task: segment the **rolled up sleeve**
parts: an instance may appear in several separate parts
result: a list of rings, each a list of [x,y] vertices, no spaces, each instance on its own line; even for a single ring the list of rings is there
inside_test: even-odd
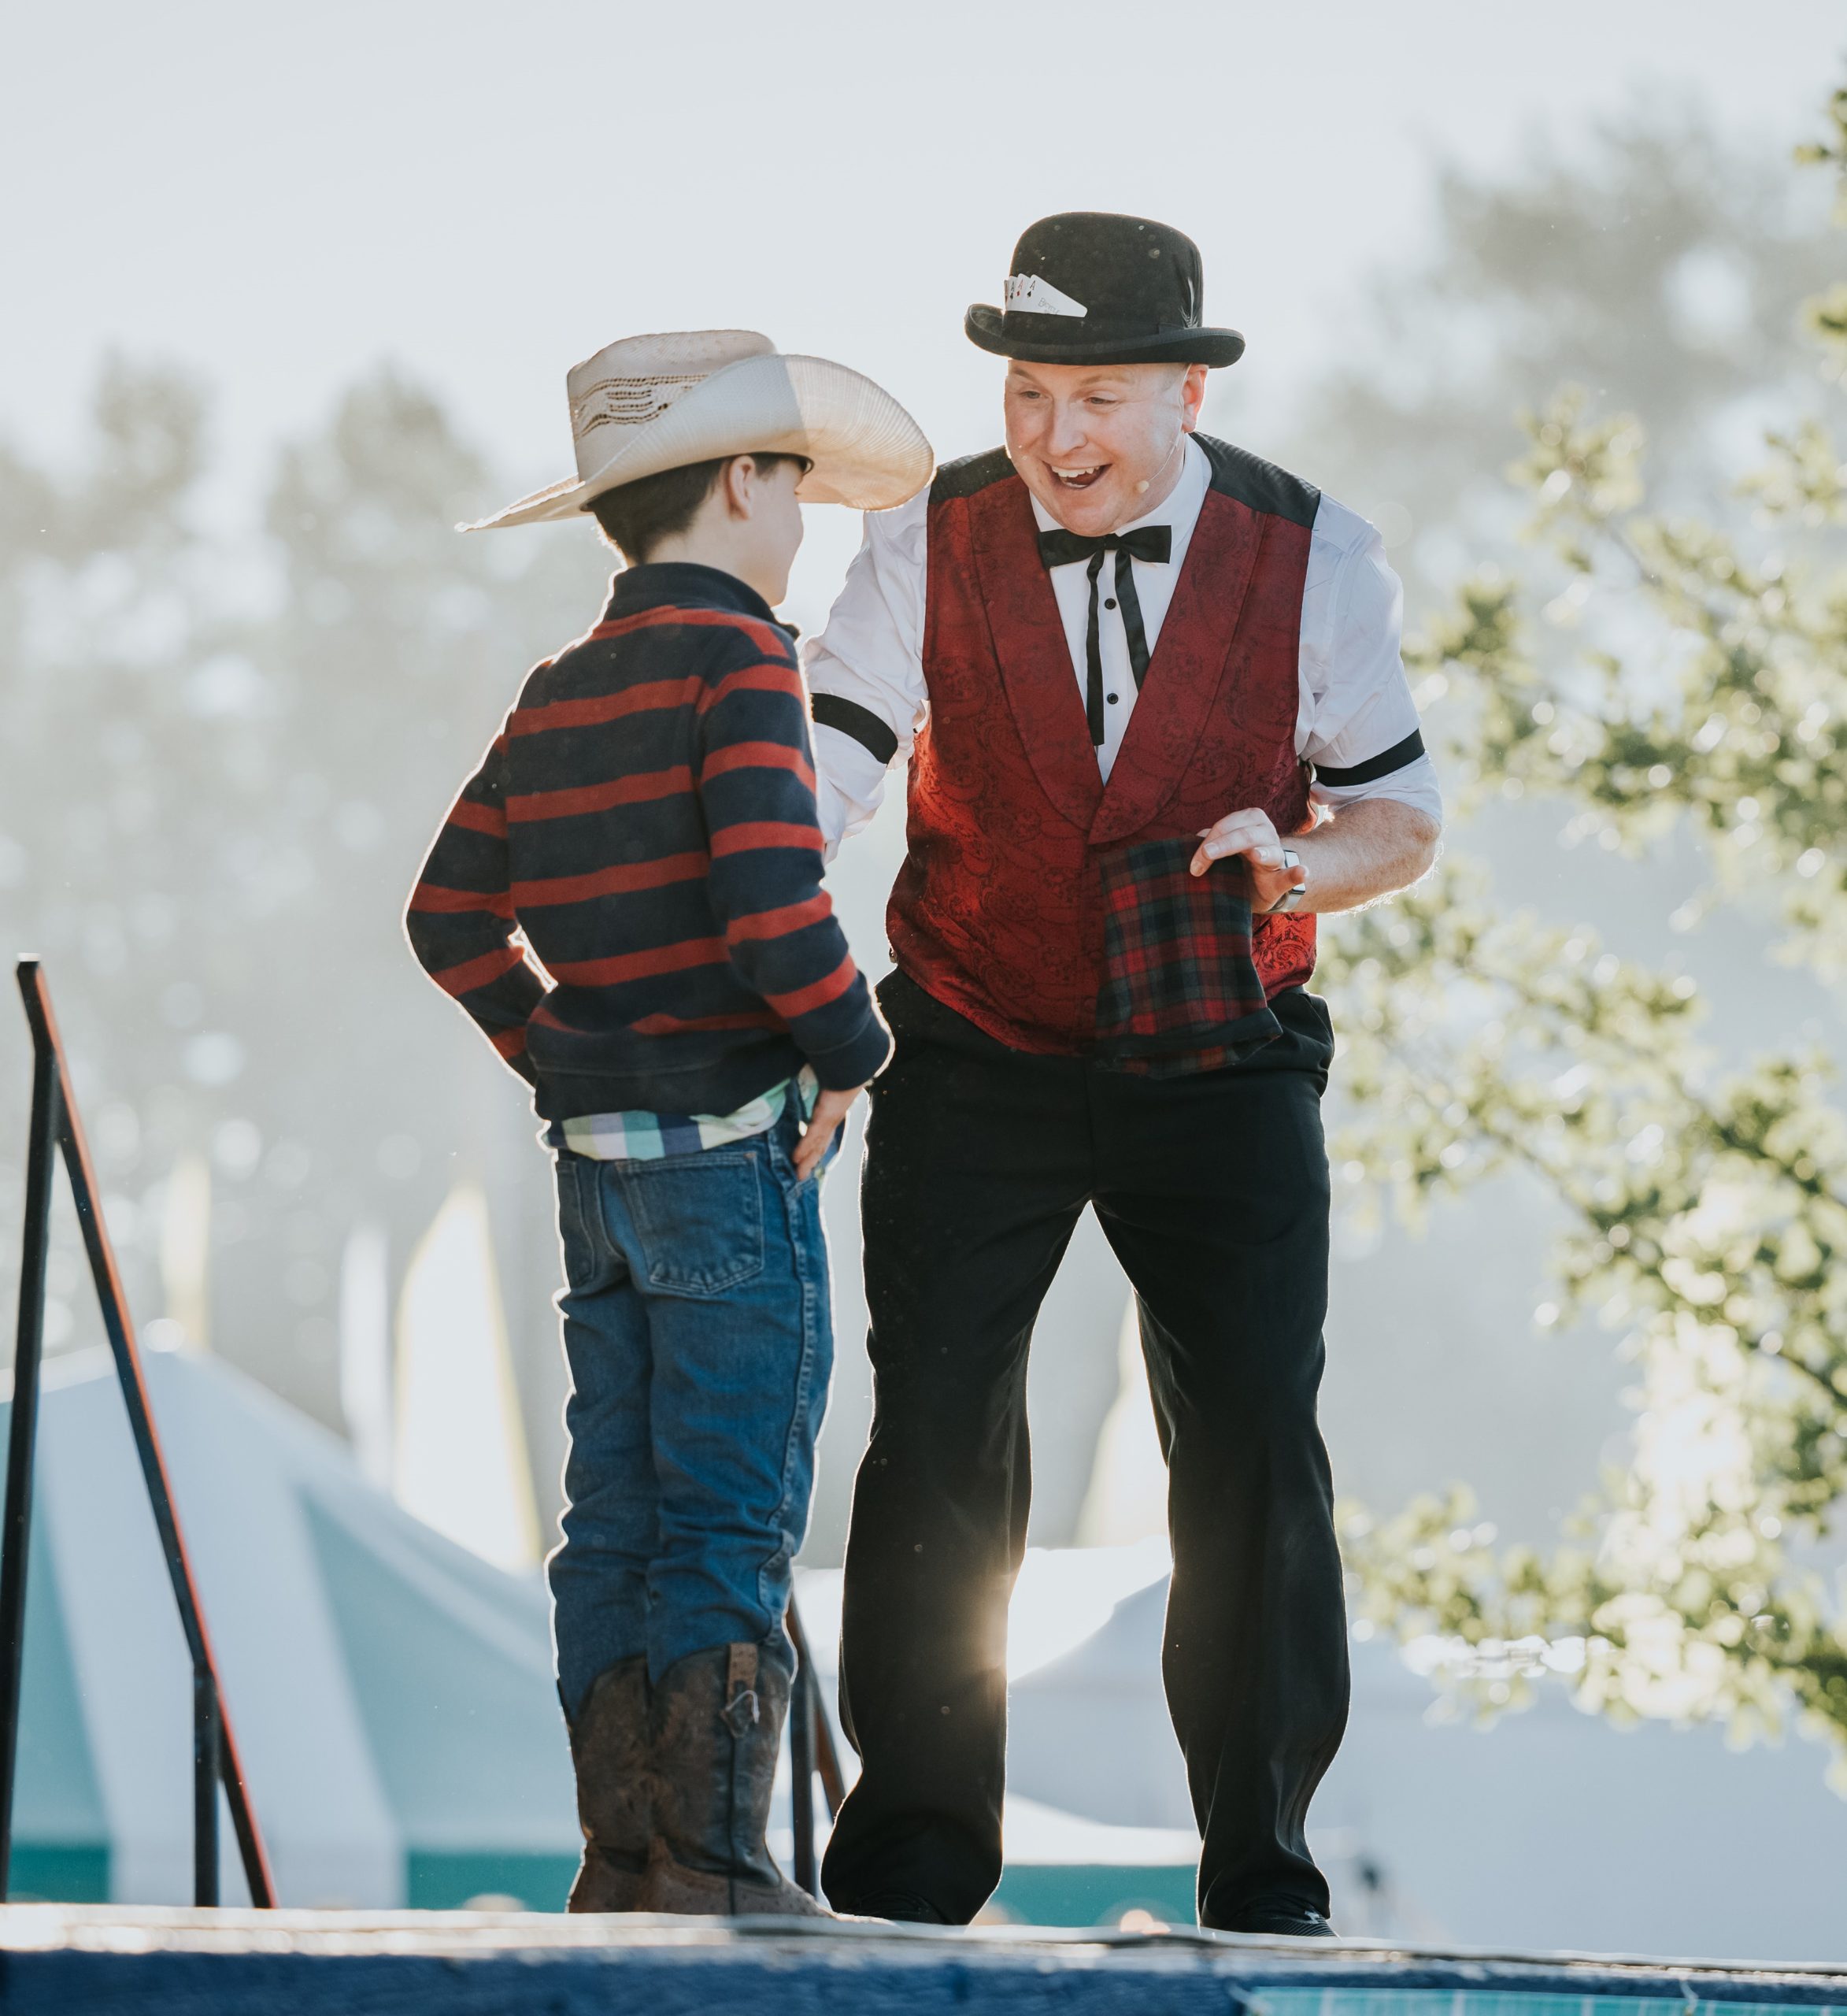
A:
[[[1298,752],[1316,767],[1314,798],[1331,807],[1369,798],[1391,799],[1416,806],[1441,823],[1443,804],[1435,767],[1422,747],[1420,725],[1401,658],[1402,590],[1376,531],[1356,514],[1325,498],[1317,520],[1304,604]]]
[[[822,632],[807,647],[803,664],[813,713],[817,803],[827,856],[831,858],[842,840],[868,825],[882,803],[892,765],[908,765],[912,743],[927,709],[923,663],[928,491],[897,510],[865,514],[864,540]]]

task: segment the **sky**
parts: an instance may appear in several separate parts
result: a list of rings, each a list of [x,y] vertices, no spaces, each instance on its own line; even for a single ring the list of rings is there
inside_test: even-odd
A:
[[[872,372],[913,410],[945,457],[993,444],[998,369],[961,336],[966,304],[997,300],[1014,239],[1036,215],[1079,207],[1153,213],[1188,231],[1204,250],[1209,316],[1246,332],[1245,398],[1286,402],[1338,350],[1359,286],[1423,242],[1435,158],[1492,173],[1545,128],[1564,143],[1642,94],[1701,100],[1727,128],[1779,149],[1808,127],[1847,50],[1847,8],[1822,0],[1551,0],[1544,8],[1471,0],[1169,1],[1160,8],[1040,0],[800,0],[642,6],[625,0],[319,0],[310,8],[241,0],[62,0],[52,7],[0,0],[0,439],[55,453],[79,437],[87,388],[107,350],[182,363],[214,387],[226,480],[256,481],[276,441],[314,426],[352,380],[386,360],[431,386],[519,491],[569,469],[564,369],[617,335],[672,328],[742,325]],[[812,601],[857,536],[843,513],[816,512],[793,604]]]

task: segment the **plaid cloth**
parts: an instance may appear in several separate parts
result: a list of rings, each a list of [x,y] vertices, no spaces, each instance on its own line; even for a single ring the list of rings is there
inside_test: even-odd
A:
[[[599,1161],[650,1161],[711,1149],[767,1132],[781,1119],[791,1088],[795,1089],[804,1120],[812,1116],[820,1088],[813,1069],[805,1066],[796,1078],[784,1080],[725,1115],[679,1115],[636,1110],[572,1117],[552,1123],[543,1137],[550,1146],[564,1147],[580,1156]]]
[[[1184,838],[1139,843],[1102,858],[1105,925],[1104,972],[1096,1011],[1097,1060],[1114,1068],[1164,1077],[1214,1069],[1234,1062],[1281,1034],[1251,958],[1252,921],[1246,871],[1241,861],[1218,862],[1202,877],[1188,872],[1197,839]]]

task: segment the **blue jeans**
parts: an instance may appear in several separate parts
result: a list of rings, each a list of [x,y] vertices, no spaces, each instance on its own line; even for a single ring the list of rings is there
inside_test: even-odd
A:
[[[597,1676],[617,1661],[645,1652],[653,1681],[684,1655],[718,1644],[753,1641],[794,1670],[783,1625],[793,1559],[805,1532],[833,1354],[828,1269],[817,1177],[798,1183],[792,1165],[798,1125],[794,1101],[768,1132],[735,1144],[653,1161],[600,1162],[559,1150],[556,1169],[567,1286],[559,1299],[570,1378],[562,1543],[549,1559],[560,1692],[567,1715],[574,1715]]]

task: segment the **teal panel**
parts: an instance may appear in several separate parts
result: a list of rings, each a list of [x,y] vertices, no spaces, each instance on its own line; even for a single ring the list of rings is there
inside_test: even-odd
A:
[[[477,1898],[489,1896],[515,1899],[521,1909],[561,1912],[578,1865],[577,1855],[414,1851],[407,1857],[407,1903],[412,1909],[442,1910],[460,1909]]]
[[[107,1860],[108,1823],[83,1714],[79,1685],[42,1509],[33,1521],[28,1559],[25,1640],[14,1812],[16,1891],[24,1884],[20,1859],[28,1843],[52,1852],[72,1851]],[[0,1440],[7,1433],[10,1403],[0,1403]],[[60,1890],[39,1893],[64,1899],[89,1895]]]
[[[1264,1984],[1246,1996],[1252,2016],[1844,2016],[1840,2010],[1767,2002],[1740,2003],[1697,1999],[1687,1995],[1582,1996],[1474,1988],[1379,1989],[1334,1985],[1301,1988]]]
[[[1265,1985],[1253,1994],[1253,2016],[1623,2016],[1651,2007],[1659,2013],[1662,2004],[1627,1998],[1606,1999],[1542,1993],[1468,1989],[1375,1989],[1360,1986],[1293,1988]],[[1678,2000],[1669,2007],[1679,2011],[1684,2005]]]
[[[107,1849],[96,1846],[50,1844],[18,1840],[12,1849],[7,1901],[13,1903],[48,1902],[97,1903],[109,1902],[109,1858]]]
[[[1194,1866],[1009,1865],[1004,1870],[995,1899],[1022,1923],[1052,1926],[1085,1926],[1114,1922],[1131,1909],[1144,1909],[1166,1924],[1190,1925],[1194,1922],[1196,1871]]]
[[[490,1632],[472,1629],[428,1590],[394,1569],[309,1496],[305,1508],[374,1763],[410,1856],[525,1858],[542,1863],[568,1852],[577,1839],[574,1786],[563,1719],[549,1677],[497,1645]],[[458,1589],[465,1617],[472,1592]],[[484,1881],[470,1891],[501,1887]]]

